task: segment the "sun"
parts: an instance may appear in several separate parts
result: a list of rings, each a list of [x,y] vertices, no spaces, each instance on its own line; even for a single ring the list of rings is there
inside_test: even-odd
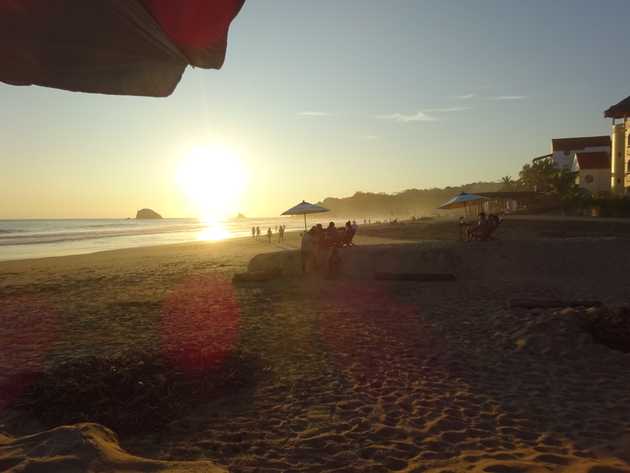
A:
[[[238,154],[230,148],[220,145],[209,145],[193,148],[180,162],[177,171],[177,182],[187,197],[191,206],[195,209],[199,218],[208,224],[214,224],[238,212],[241,198],[247,184],[247,175],[246,170]]]

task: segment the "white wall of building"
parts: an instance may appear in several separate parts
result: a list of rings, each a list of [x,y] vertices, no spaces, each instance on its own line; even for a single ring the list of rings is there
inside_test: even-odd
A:
[[[609,168],[605,168],[603,169],[590,169],[580,170],[578,175],[576,178],[576,184],[590,192],[594,195],[601,193],[609,192],[611,188],[611,172]]]

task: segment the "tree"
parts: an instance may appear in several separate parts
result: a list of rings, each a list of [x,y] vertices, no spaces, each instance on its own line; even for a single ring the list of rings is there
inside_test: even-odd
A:
[[[525,164],[519,174],[519,180],[521,184],[525,189],[544,193],[552,191],[554,180],[559,171],[551,160],[539,160],[530,165],[531,164]]]
[[[573,172],[563,168],[557,168],[551,160],[540,160],[530,164],[525,164],[519,174],[520,178],[519,181],[523,187],[534,191],[541,192],[557,197],[565,210],[572,211],[578,210],[586,206],[590,200],[590,193],[577,185],[576,182],[577,172]]]
[[[562,197],[577,195],[578,191],[584,191],[584,189],[580,188],[576,183],[577,172],[572,172],[565,169],[557,170],[551,178],[550,184],[552,191]]]

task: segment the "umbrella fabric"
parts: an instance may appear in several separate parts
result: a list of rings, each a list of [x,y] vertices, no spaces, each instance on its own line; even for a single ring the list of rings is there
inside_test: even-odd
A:
[[[167,96],[173,92],[187,66],[192,65],[207,68],[220,68],[224,61],[229,24],[240,9],[244,0],[114,0],[0,0],[0,81],[16,85],[38,85],[74,91],[122,95]]]
[[[303,201],[303,202],[297,205],[282,213],[282,215],[303,215],[317,213],[328,212],[329,210],[323,207]]]
[[[224,61],[227,45],[228,28],[231,22],[241,9],[245,0],[177,0],[142,0],[142,2],[160,25],[162,29],[186,56],[191,65],[204,68],[220,68]]]
[[[301,203],[293,207],[282,213],[282,215],[304,215],[304,226],[306,231],[307,227],[306,220],[306,215],[309,214],[328,212],[329,210],[323,207],[303,201]]]
[[[460,208],[468,206],[471,202],[478,202],[482,200],[487,200],[487,198],[482,196],[462,192],[445,203],[437,209],[453,209]]]

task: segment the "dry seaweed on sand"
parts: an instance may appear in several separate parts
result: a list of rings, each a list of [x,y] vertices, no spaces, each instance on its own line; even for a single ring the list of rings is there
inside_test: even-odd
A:
[[[87,421],[101,423],[122,433],[146,431],[164,425],[194,407],[228,395],[237,395],[255,384],[264,373],[257,358],[236,351],[220,363],[197,370],[185,370],[174,366],[162,358],[143,353],[128,353],[111,357],[92,356],[62,363],[47,371],[40,373],[34,383],[15,403],[14,408],[27,411],[49,426]]]

